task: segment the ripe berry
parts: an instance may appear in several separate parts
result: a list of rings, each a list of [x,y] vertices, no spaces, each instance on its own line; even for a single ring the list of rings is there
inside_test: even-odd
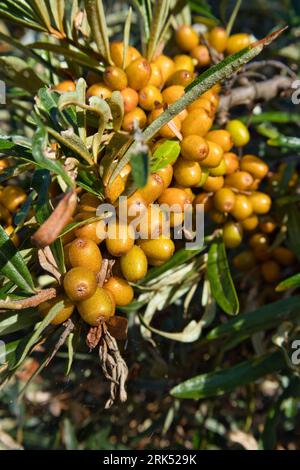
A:
[[[75,306],[65,295],[61,294],[52,299],[44,302],[38,306],[38,310],[42,317],[46,317],[50,310],[57,304],[62,301],[64,302],[62,307],[54,318],[51,322],[52,325],[58,325],[64,323],[72,314],[74,310]]]
[[[175,248],[174,242],[170,239],[164,236],[159,236],[161,237],[151,240],[140,240],[139,245],[147,257],[149,262],[149,260],[154,261],[152,260],[165,262],[171,258],[174,254]]]
[[[253,249],[257,247],[264,246],[269,246],[269,239],[265,234],[257,232],[258,233],[253,234],[249,240],[249,244]]]
[[[108,280],[104,285],[104,289],[109,291],[112,295],[115,300],[117,306],[125,306],[131,303],[133,299],[134,295],[133,288],[129,285],[127,281],[119,277],[113,276],[108,279]]]
[[[201,175],[201,169],[199,163],[186,160],[182,158],[178,158],[174,166],[174,177],[177,183],[184,187],[188,187],[195,186],[200,183]]]
[[[66,80],[66,81],[61,82],[54,87],[54,90],[60,92],[69,92],[76,91],[76,86],[74,82],[70,80]]]
[[[129,252],[128,252],[121,257],[120,262],[122,273],[127,280],[131,282],[137,282],[143,278],[144,278],[147,272],[148,268],[148,264],[146,256],[143,251],[138,245],[134,245]]]
[[[215,111],[213,106],[209,99],[205,98],[199,98],[196,100],[187,107],[187,111],[190,112],[194,111],[195,109],[196,111],[200,108],[201,108],[206,111],[206,112],[210,118],[213,118],[214,114]]]
[[[207,157],[201,161],[201,166],[209,168],[214,168],[218,166],[221,162],[223,157],[223,149],[217,144],[213,142],[209,141],[207,141],[208,146],[209,150]]]
[[[240,194],[235,195],[235,200],[234,205],[231,211],[231,215],[237,220],[239,221],[243,220],[247,218],[252,214],[253,210],[251,203],[248,197],[244,195]]]
[[[271,283],[277,282],[280,278],[280,268],[279,264],[275,261],[271,260],[270,260],[263,262],[261,265],[261,273],[263,277],[266,282]]]
[[[232,120],[228,122],[226,126],[226,130],[231,134],[234,145],[238,147],[243,146],[244,146],[248,143],[250,139],[250,135],[248,130],[247,128],[241,121],[237,120]]]
[[[211,61],[210,54],[208,48],[204,45],[198,45],[192,49],[191,52],[191,57],[195,59],[198,67],[205,67],[209,65]]]
[[[253,182],[253,178],[250,173],[243,171],[238,171],[234,173],[226,176],[225,182],[227,187],[228,186],[234,188],[240,191],[245,191],[249,189],[249,188]]]
[[[91,270],[97,273],[100,271],[102,263],[102,256],[100,250],[94,241],[90,239],[86,238],[77,238],[70,244],[69,251],[69,260],[72,267],[83,267]]]
[[[177,29],[175,37],[177,44],[180,48],[181,50],[189,52],[197,46],[199,42],[199,38],[197,32],[190,26],[186,25],[182,25]]]
[[[295,256],[293,252],[287,248],[283,246],[279,246],[275,248],[274,248],[271,253],[272,257],[280,264],[284,266],[291,266],[295,261]]]
[[[110,44],[110,54],[112,59],[114,63],[117,67],[123,68],[124,45],[124,43],[120,41],[115,41]],[[134,60],[141,56],[138,50],[132,46],[128,46],[127,49],[125,60],[125,68]]]
[[[266,194],[261,192],[253,192],[249,197],[250,200],[253,207],[254,214],[255,213],[261,215],[268,213],[270,210],[272,202],[271,198]]]
[[[152,85],[148,85],[146,86],[140,90],[139,95],[139,105],[145,110],[149,111],[153,110],[156,106],[162,103],[163,99],[163,97],[158,88]]]
[[[101,317],[107,320],[115,314],[115,301],[110,291],[100,287],[98,287],[93,295],[89,298],[81,301],[77,304],[77,308],[80,315],[85,322],[92,326],[98,326]]]
[[[100,201],[98,197],[92,194],[88,193],[85,193],[80,197],[80,201],[78,207],[79,210],[85,212],[96,212],[96,210],[100,203]]]
[[[96,221],[94,222],[86,223],[85,225],[81,226],[74,230],[74,235],[78,238],[84,238],[88,239],[92,241],[98,245],[105,239],[106,233],[106,227],[104,221]],[[80,213],[75,216],[75,221],[86,220],[94,215],[91,213]],[[72,241],[74,240],[69,240]]]
[[[202,186],[203,189],[208,192],[216,192],[221,189],[224,185],[224,180],[223,176],[208,176],[205,182]]]
[[[181,130],[183,136],[185,137],[189,135],[198,135],[202,137],[207,134],[212,125],[212,119],[208,115],[204,109],[199,108],[199,109],[191,111],[186,118],[182,123]]]
[[[264,216],[266,217],[261,218],[259,222],[259,226],[262,232],[269,234],[273,232],[276,229],[277,225],[273,218],[269,216]]]
[[[222,176],[226,174],[226,164],[224,158],[222,158],[222,159],[218,166],[213,168],[210,168],[210,176]]]
[[[158,170],[156,174],[160,176],[162,178],[164,186],[164,189],[168,188],[170,186],[173,176],[173,168],[171,164],[169,164],[163,168],[159,170]]]
[[[247,231],[252,231],[256,229],[258,225],[259,220],[256,214],[253,214],[241,221],[241,225],[244,230]]]
[[[124,115],[122,126],[123,130],[130,132],[132,132],[134,128],[134,122],[136,121],[139,128],[143,129],[145,126],[147,122],[147,118],[145,112],[140,108],[138,107]]]
[[[139,193],[147,205],[152,203],[157,199],[158,199],[164,190],[164,186],[163,179],[157,173],[149,176],[147,184],[142,188],[139,189]]]
[[[194,71],[194,63],[192,58],[188,55],[183,54],[181,55],[177,55],[174,57],[175,71],[175,72],[184,70],[189,71],[192,75]]]
[[[151,73],[149,81],[148,80],[148,85],[152,85],[160,89],[163,85],[163,81],[164,82],[162,74],[158,65],[154,63],[151,63],[150,65],[151,69]]]
[[[192,202],[191,201],[186,192],[182,189],[172,187],[168,187],[162,194],[158,200],[159,204],[165,204],[169,207],[173,206],[174,205],[178,205],[181,211],[185,210],[184,209],[185,204],[189,204]]]
[[[115,257],[119,257],[129,252],[132,248],[134,244],[134,237],[135,239],[134,231],[131,225],[127,225],[117,222],[109,222],[108,229],[106,241],[106,247],[109,253]]]
[[[131,171],[131,168],[129,164],[127,164],[116,177],[105,189],[105,197],[111,201],[112,203],[116,202],[120,195],[124,192],[129,175]]]
[[[229,55],[235,54],[241,50],[246,47],[251,43],[251,39],[249,35],[244,33],[240,33],[232,35],[228,38],[226,50]]]
[[[130,221],[137,216],[141,215],[147,211],[147,205],[140,193],[140,190],[136,190],[131,196],[129,196],[125,202],[124,208],[124,212],[127,216],[128,220]],[[119,211],[119,217],[121,217],[120,210]]]
[[[260,180],[264,178],[267,174],[269,170],[268,166],[264,161],[257,157],[253,155],[244,155],[240,161],[240,166],[241,170],[248,172],[255,178]]]
[[[227,248],[235,248],[241,244],[243,236],[243,233],[241,225],[232,221],[227,221],[229,222],[226,222],[223,228],[223,240],[226,247]]]
[[[160,55],[155,59],[154,64],[158,66],[160,70],[163,80],[163,82],[166,82],[175,71],[175,64],[173,60],[167,56],[165,55]]]
[[[141,239],[145,239],[158,237],[166,226],[166,214],[162,211],[158,205],[154,205],[150,204],[148,208],[146,213],[143,215],[139,224],[137,227],[138,232]]]
[[[138,94],[134,89],[127,87],[128,88],[124,88],[121,92],[121,94],[123,98],[124,108],[124,113],[128,113],[132,111],[137,107],[139,99],[139,95]]]
[[[13,244],[17,247],[18,247],[20,243],[20,239],[18,234],[16,232],[13,226],[12,225],[8,225],[8,226],[4,228],[5,233],[8,235]]]
[[[210,44],[216,51],[220,53],[224,52],[227,46],[227,43],[228,37],[225,29],[221,27],[215,27],[213,28],[212,28],[208,35],[208,40]]]
[[[214,205],[217,210],[221,212],[230,212],[232,209],[234,205],[235,201],[235,194],[228,188],[221,188],[221,189],[217,191],[214,195],[213,200]]]
[[[26,194],[22,188],[17,186],[6,186],[3,190],[1,194],[0,200],[3,205],[5,206],[8,211],[12,213],[16,211],[20,205],[21,205],[25,202],[27,197]]]
[[[210,196],[205,192],[198,194],[195,198],[193,202],[194,207],[196,208],[197,205],[204,205],[204,212],[207,212],[214,208],[213,207],[214,203],[213,202],[213,198]]]
[[[226,174],[229,175],[235,172],[239,167],[239,160],[238,156],[234,153],[230,152],[225,152],[223,156],[226,166]]]
[[[252,269],[256,264],[256,261],[255,257],[251,251],[247,250],[240,253],[233,258],[233,263],[234,267],[240,271],[248,271]]]
[[[110,97],[111,97],[112,91],[112,90],[103,83],[97,83],[90,86],[87,91],[87,98],[89,98],[93,96],[96,96],[104,100]]]
[[[146,86],[150,78],[151,74],[151,69],[150,65],[144,58],[140,57],[129,64],[126,69],[126,72],[128,80],[128,86],[136,90],[139,90]]]
[[[70,270],[65,274],[63,282],[64,289],[67,295],[72,301],[77,302],[91,297],[94,293],[97,287],[96,276],[95,272],[85,268],[81,267],[75,267]]]
[[[233,141],[231,135],[228,131],[221,129],[217,130],[214,130],[209,132],[205,137],[206,139],[215,143],[222,147],[223,151],[228,153],[231,149],[233,145]]]
[[[168,104],[172,104],[173,103],[179,99],[184,95],[184,87],[179,85],[173,85],[164,89],[162,93],[162,97],[164,102]]]
[[[105,69],[105,71],[103,77],[104,82],[110,89],[115,90],[120,90],[118,91],[125,89],[127,86],[127,78],[126,74],[121,68],[114,66],[110,66]]]
[[[181,151],[182,157],[188,160],[192,161],[199,162],[205,159],[208,155],[209,151],[209,147],[207,142],[204,138],[197,135],[190,135],[186,137],[181,141]]]
[[[213,208],[209,211],[209,216],[212,221],[219,225],[220,225],[224,224],[227,218],[227,215],[223,212],[219,212],[217,209]]]

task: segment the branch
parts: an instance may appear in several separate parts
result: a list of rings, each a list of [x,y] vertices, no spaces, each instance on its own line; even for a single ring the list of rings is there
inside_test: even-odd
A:
[[[35,295],[24,299],[12,301],[10,299],[6,300],[0,300],[0,309],[8,310],[9,309],[19,310],[28,308],[32,307],[36,307],[42,303],[53,298],[55,298],[57,293],[55,288],[49,288],[40,291]]]

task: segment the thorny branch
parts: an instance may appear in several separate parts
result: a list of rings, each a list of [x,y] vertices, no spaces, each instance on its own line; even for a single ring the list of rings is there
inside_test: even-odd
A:
[[[46,301],[56,297],[57,293],[55,288],[47,288],[49,289],[44,289],[40,291],[36,294],[28,298],[17,300],[13,300],[13,301],[9,299],[5,300],[0,300],[0,309],[7,310],[13,309],[14,310],[19,310],[37,306]]]

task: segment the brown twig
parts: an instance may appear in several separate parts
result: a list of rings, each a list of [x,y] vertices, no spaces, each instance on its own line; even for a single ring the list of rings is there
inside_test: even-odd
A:
[[[11,309],[18,310],[24,309],[32,307],[36,307],[42,303],[46,301],[56,297],[57,293],[55,288],[49,288],[40,291],[35,295],[28,298],[17,300],[13,300],[13,301],[9,299],[5,300],[0,300],[0,309],[9,310]]]
[[[58,351],[65,343],[66,340],[72,331],[74,330],[75,326],[72,320],[70,318],[64,323],[65,329],[59,338],[56,344],[55,345],[53,350],[51,354],[48,358],[45,364],[45,367],[47,367]]]

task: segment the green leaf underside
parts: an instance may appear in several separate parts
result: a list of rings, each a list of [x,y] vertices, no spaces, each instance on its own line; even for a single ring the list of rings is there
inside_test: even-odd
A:
[[[153,173],[165,167],[169,164],[173,164],[177,159],[179,155],[181,150],[179,142],[168,140],[160,145],[155,151],[150,161],[151,171]]]

